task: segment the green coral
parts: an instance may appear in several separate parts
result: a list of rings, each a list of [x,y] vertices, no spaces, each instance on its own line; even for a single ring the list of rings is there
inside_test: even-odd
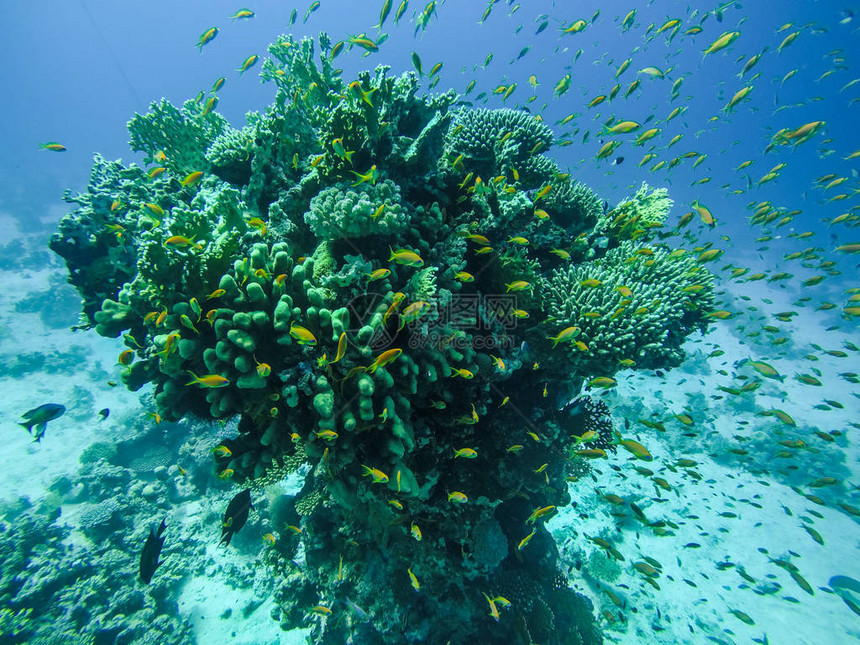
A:
[[[20,609],[16,611],[7,607],[2,607],[0,610],[0,633],[5,634],[7,638],[12,638],[12,642],[18,642],[15,638],[21,634],[27,633],[31,631],[31,615],[34,609],[30,608]]]
[[[515,169],[526,187],[533,187],[549,181],[559,170],[552,160],[537,153],[548,151],[554,138],[551,130],[539,120],[525,111],[506,109],[460,109],[450,124],[445,149],[445,156],[449,163],[463,156],[461,163],[475,169],[475,173],[486,178],[501,175],[511,175]]]
[[[428,267],[416,273],[411,279],[407,288],[407,292],[414,301],[432,301],[436,299],[437,295],[437,274],[438,268],[434,266]]]
[[[635,194],[619,203],[614,209],[603,214],[596,227],[606,235],[619,240],[645,240],[650,239],[652,230],[662,227],[671,209],[673,202],[668,196],[668,191],[664,188],[653,189],[644,182]]]
[[[562,227],[572,236],[594,228],[603,215],[602,201],[593,190],[581,182],[577,181],[566,180],[553,182],[553,187],[542,206],[551,216],[554,222]]]
[[[451,109],[454,93],[420,97],[416,74],[391,78],[384,66],[346,82],[331,65],[332,42],[322,35],[318,42],[283,37],[271,45],[261,75],[277,87],[274,103],[261,114],[250,114],[243,130],[232,130],[214,112],[192,101],[177,109],[164,102],[132,120],[132,144],[155,158],[163,150],[165,171],[150,178],[142,169],[96,160],[89,192],[70,199],[78,208],[64,219],[51,246],[65,258],[89,323],[105,336],[122,335],[135,357],[122,376],[130,389],[153,383],[156,408],[163,418],[239,419],[236,435],[218,442],[230,449],[215,459],[217,472],[255,490],[292,472],[303,473],[303,491],[281,503],[289,527],[271,560],[285,574],[277,598],[284,628],[313,625],[314,642],[425,642],[479,638],[496,629],[513,643],[599,642],[582,598],[566,586],[553,540],[539,519],[530,546],[519,550],[535,508],[569,504],[568,478],[584,469],[568,461],[577,437],[572,419],[559,413],[591,374],[609,375],[631,360],[636,367],[668,367],[680,361],[684,337],[704,325],[712,297],[711,275],[686,254],[620,240],[602,215],[601,201],[591,190],[565,176],[545,153],[554,139],[548,127],[524,111]],[[346,598],[367,609],[369,621],[313,621],[307,607],[344,603]],[[631,220],[653,223],[666,195],[650,193],[622,205]],[[523,594],[497,626],[488,616],[482,591]],[[547,339],[575,324],[587,349]],[[429,619],[406,638],[393,627],[418,611]],[[191,168],[205,171],[201,181],[184,186],[181,179]],[[421,578],[422,594],[413,594],[406,569]],[[306,566],[289,564],[301,542]],[[454,457],[464,446],[475,450],[476,459]],[[526,414],[539,442],[525,431],[520,414]],[[465,504],[448,500],[453,491],[465,494]],[[420,542],[414,538],[413,523],[426,534]]]
[[[239,185],[246,184],[251,174],[251,164],[257,130],[256,123],[251,123],[240,130],[226,129],[212,141],[205,153],[205,159],[209,164],[212,173],[229,183]],[[260,120],[258,115],[252,113],[247,120],[256,122]]]
[[[705,326],[707,314],[713,306],[713,276],[686,253],[625,241],[599,259],[555,270],[542,285],[542,298],[549,303],[550,320],[543,327],[547,334],[554,336],[564,328],[575,326],[582,332],[576,337],[585,347],[564,343],[565,362],[572,365],[579,374],[610,375],[625,367],[652,368],[679,365],[683,357],[682,343],[691,332]]]
[[[176,108],[166,98],[161,101],[150,105],[150,112],[146,115],[136,115],[128,124],[131,149],[137,152],[145,152],[145,163],[157,162],[172,171],[183,174],[207,168],[205,153],[210,144],[229,127],[227,120],[217,112],[207,111],[201,99],[186,101],[181,108]],[[158,157],[159,153],[165,156],[162,160]]]
[[[400,202],[400,190],[392,180],[385,180],[373,185],[361,184],[355,188],[346,182],[321,190],[310,202],[310,208],[304,218],[307,225],[315,236],[321,239],[344,238],[358,238],[373,235],[398,235],[408,227],[410,219]]]

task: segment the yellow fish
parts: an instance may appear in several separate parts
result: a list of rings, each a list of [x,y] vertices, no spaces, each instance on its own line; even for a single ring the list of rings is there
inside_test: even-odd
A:
[[[186,175],[181,181],[181,185],[185,187],[194,185],[196,183],[201,179],[203,175],[203,171],[195,171]]]
[[[561,331],[554,337],[546,337],[550,340],[553,340],[553,349],[561,342],[564,342],[575,339],[581,331],[579,327],[574,326],[570,326]]]
[[[357,177],[357,181],[352,184],[353,186],[357,186],[363,183],[368,182],[375,185],[379,175],[376,164],[374,164],[366,173],[362,174],[355,171],[350,171]]]
[[[347,341],[347,336],[345,332],[342,332],[339,338],[337,348],[335,359],[331,362],[332,364],[340,361],[345,353]]]
[[[591,387],[604,388],[608,388],[615,387],[617,384],[616,380],[610,377],[595,377],[588,381],[588,385]]]
[[[372,468],[365,465],[361,465],[364,470],[364,476],[370,476],[372,480],[372,483],[386,483],[389,481],[389,477],[382,471],[376,468]]]
[[[204,32],[200,37],[197,44],[198,48],[202,53],[203,46],[212,41],[216,37],[219,32],[218,27],[212,27]]]
[[[704,51],[704,56],[719,51],[732,44],[740,35],[740,31],[732,31],[730,32],[725,32]]]
[[[231,457],[232,453],[229,448],[223,445],[220,445],[213,449],[213,453],[216,458],[222,458]]]
[[[367,371],[370,373],[374,373],[378,368],[383,367],[391,363],[399,357],[402,353],[402,349],[398,348],[394,348],[386,351],[379,355],[369,367]],[[406,313],[405,309],[404,313]]]
[[[196,384],[204,388],[218,388],[230,385],[230,381],[221,375],[215,374],[210,374],[199,377],[191,371],[188,372],[192,375],[192,380],[186,384],[188,386]]]
[[[535,528],[525,537],[518,543],[517,549],[522,550],[530,541],[535,534],[537,529]]]
[[[407,570],[410,580],[411,585],[416,591],[420,591],[420,584],[417,578],[409,567]]]
[[[506,293],[512,291],[517,292],[526,290],[531,288],[531,284],[526,281],[520,280],[505,284],[506,288]]]
[[[295,322],[291,322],[290,331],[289,329],[290,336],[294,338],[298,344],[305,345],[316,345],[317,340],[311,331],[300,325],[296,325]]]
[[[420,267],[424,265],[424,261],[416,252],[406,249],[402,249],[394,250],[390,248],[390,254],[389,262],[393,262],[407,266],[416,267]]]
[[[255,65],[259,58],[259,56],[255,54],[248,57],[243,63],[241,67],[235,70],[242,74],[250,68]]]

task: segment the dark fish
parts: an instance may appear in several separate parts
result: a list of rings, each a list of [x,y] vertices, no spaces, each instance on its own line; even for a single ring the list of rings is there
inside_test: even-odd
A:
[[[619,165],[624,162],[624,158],[623,156],[619,156],[613,160],[612,165]]]
[[[149,584],[154,573],[160,563],[158,560],[164,541],[163,533],[166,528],[166,522],[164,518],[157,532],[153,529],[151,529],[144,546],[140,557],[139,572],[140,578],[145,584]]]
[[[19,424],[32,434],[32,427],[36,425],[35,441],[39,442],[44,435],[47,422],[58,418],[64,414],[66,409],[63,405],[58,404],[48,403],[28,411],[22,415],[24,422],[19,422]]]
[[[104,408],[99,411],[98,414],[101,417],[100,420],[104,420],[108,418],[110,412],[109,408]]]
[[[830,578],[827,584],[838,593],[843,590],[848,590],[860,594],[860,581],[857,580],[848,576],[837,575]]]
[[[249,509],[253,507],[251,503],[250,489],[246,489],[234,496],[228,505],[224,517],[222,525],[222,535],[218,545],[224,544],[229,546],[232,536],[242,528],[247,520],[249,515]]]

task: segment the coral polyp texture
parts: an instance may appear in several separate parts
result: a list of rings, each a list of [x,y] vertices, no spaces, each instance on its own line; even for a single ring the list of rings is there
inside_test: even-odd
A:
[[[690,256],[652,241],[671,204],[663,191],[642,191],[607,213],[597,195],[562,172],[549,156],[553,132],[527,112],[462,108],[455,94],[421,95],[415,74],[391,77],[384,66],[345,81],[331,65],[331,41],[323,34],[316,42],[282,37],[272,44],[261,75],[277,87],[274,102],[237,131],[200,99],[176,108],[164,99],[130,121],[131,146],[160,172],[96,158],[88,192],[66,198],[76,206],[52,241],[83,298],[85,325],[105,336],[122,337],[135,356],[122,375],[129,389],[152,383],[162,418],[239,419],[237,434],[216,457],[216,472],[257,490],[293,471],[305,475],[300,494],[281,500],[282,517],[266,561],[282,574],[277,613],[284,628],[311,627],[315,643],[407,643],[484,642],[599,643],[590,602],[570,588],[545,522],[572,500],[567,487],[589,467],[580,450],[584,428],[599,427],[600,449],[615,449],[605,406],[571,404],[588,380],[633,367],[671,367],[681,361],[685,336],[705,327],[713,296],[712,276]]]

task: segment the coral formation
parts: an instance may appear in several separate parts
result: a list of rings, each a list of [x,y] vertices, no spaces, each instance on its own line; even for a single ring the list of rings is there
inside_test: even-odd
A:
[[[577,339],[584,345],[568,344],[569,360],[579,373],[602,374],[615,371],[623,366],[651,368],[677,366],[683,358],[682,343],[691,332],[705,324],[705,315],[713,307],[713,275],[692,257],[679,250],[673,251],[625,241],[600,258],[557,269],[542,283],[542,296],[555,323],[560,328],[574,326],[581,330]]]
[[[0,507],[0,577],[0,631],[4,643],[110,642],[123,643],[187,642],[193,639],[193,631],[189,623],[176,618],[176,606],[166,599],[168,589],[175,590],[186,571],[182,565],[168,566],[160,580],[155,583],[157,590],[148,594],[138,586],[129,584],[136,566],[135,558],[127,553],[128,546],[122,543],[123,533],[115,533],[105,540],[101,535],[91,550],[81,550],[78,540],[70,539],[71,529],[57,521],[60,512],[47,501],[33,509],[25,499]],[[132,508],[126,507],[122,511],[130,518]]]
[[[665,221],[674,202],[668,197],[668,191],[664,188],[651,189],[644,181],[635,194],[619,203],[614,209],[603,214],[599,219],[596,228],[606,235],[621,240],[645,240],[651,237],[652,229],[660,228]]]
[[[680,361],[684,337],[705,325],[713,291],[710,273],[687,255],[648,241],[647,233],[671,205],[664,193],[642,193],[605,215],[598,196],[563,173],[547,155],[554,137],[547,126],[523,111],[454,109],[455,94],[419,96],[415,74],[391,78],[383,66],[348,83],[331,66],[331,42],[323,34],[317,63],[314,42],[283,37],[271,45],[261,75],[277,87],[274,103],[238,132],[198,100],[176,108],[164,100],[128,123],[133,147],[164,170],[156,173],[97,158],[88,192],[68,199],[77,209],[64,219],[51,247],[64,258],[83,300],[86,322],[104,336],[120,336],[135,356],[122,378],[132,390],[153,383],[156,410],[166,420],[239,418],[238,431],[215,456],[216,472],[248,488],[303,468],[304,487],[277,506],[285,519],[266,558],[281,577],[278,615],[283,627],[310,626],[315,642],[409,643],[482,642],[599,643],[588,602],[568,587],[545,520],[571,501],[567,483],[583,470],[572,420],[557,412],[577,396],[586,378],[609,377],[625,367],[669,367]],[[607,447],[606,422],[591,420]]]

